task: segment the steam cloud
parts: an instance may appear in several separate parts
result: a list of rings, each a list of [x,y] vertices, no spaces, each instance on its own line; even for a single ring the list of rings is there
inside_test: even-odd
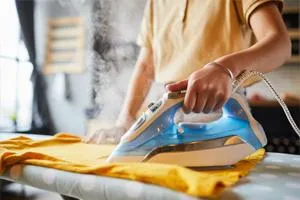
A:
[[[139,48],[135,43],[137,35],[138,34],[146,0],[99,0],[92,17],[92,24],[96,43],[94,47],[95,51],[91,54],[93,58],[94,66],[93,76],[94,88],[96,94],[95,101],[101,108],[98,118],[99,122],[114,122],[117,118],[122,108],[131,75],[139,52]]]
[[[99,105],[100,111],[96,116],[99,122],[110,123],[114,122],[117,118],[121,110],[123,102],[125,98],[129,83],[137,57],[139,52],[139,48],[136,44],[137,35],[140,29],[140,25],[143,15],[146,0],[57,0],[51,0],[59,4],[67,12],[71,10],[75,11],[85,18],[86,26],[86,57],[88,70],[92,75],[92,82],[94,94],[90,94],[94,99],[96,105]],[[163,86],[155,83],[147,99],[156,100],[163,90]]]

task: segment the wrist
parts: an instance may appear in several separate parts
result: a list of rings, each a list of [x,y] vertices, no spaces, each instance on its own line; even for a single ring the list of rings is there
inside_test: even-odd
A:
[[[235,78],[236,77],[241,73],[241,70],[237,67],[235,63],[229,59],[225,57],[224,59],[223,57],[218,59],[217,59],[214,61],[213,62],[225,68],[231,72],[233,77]]]
[[[210,65],[217,67],[227,74],[230,78],[232,81],[236,78],[235,77],[233,73],[230,69],[225,66],[214,61],[210,63],[207,64]]]

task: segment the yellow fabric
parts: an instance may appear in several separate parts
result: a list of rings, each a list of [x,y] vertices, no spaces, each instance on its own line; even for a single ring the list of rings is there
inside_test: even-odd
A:
[[[208,171],[196,171],[183,167],[172,165],[141,163],[125,163],[111,164],[105,163],[105,159],[115,147],[111,145],[95,145],[82,143],[79,137],[61,133],[49,139],[38,141],[34,141],[25,137],[19,137],[5,141],[0,141],[0,172],[3,173],[6,168],[15,164],[31,164],[68,171],[80,173],[86,173],[114,177],[129,179],[155,184],[196,196],[211,197],[219,195],[225,188],[233,185],[263,158],[264,154],[263,148],[244,160],[237,163],[233,169]]]
[[[283,4],[282,0],[148,0],[145,10],[140,33],[137,41],[139,45],[153,50],[155,71],[155,81],[165,83],[177,81],[187,78],[193,72],[199,69],[203,66],[219,57],[248,48],[255,40],[249,24],[249,19],[254,10],[263,4],[268,2],[272,2],[277,4],[280,10],[282,10]]]

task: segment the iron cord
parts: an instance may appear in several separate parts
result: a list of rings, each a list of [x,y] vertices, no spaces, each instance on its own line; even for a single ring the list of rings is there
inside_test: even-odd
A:
[[[256,71],[246,71],[241,74],[238,77],[233,83],[233,92],[235,92],[244,82],[252,77],[258,77],[262,80],[263,80],[275,98],[279,103],[283,110],[288,120],[292,127],[299,137],[300,139],[300,130],[297,126],[287,106],[274,87],[269,80],[263,73]]]

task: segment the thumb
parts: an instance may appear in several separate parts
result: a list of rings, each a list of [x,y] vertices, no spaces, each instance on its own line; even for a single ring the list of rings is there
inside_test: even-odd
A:
[[[183,90],[186,90],[188,85],[188,80],[184,80],[174,83],[170,84],[169,83],[166,87],[167,90],[171,92],[175,92]]]

